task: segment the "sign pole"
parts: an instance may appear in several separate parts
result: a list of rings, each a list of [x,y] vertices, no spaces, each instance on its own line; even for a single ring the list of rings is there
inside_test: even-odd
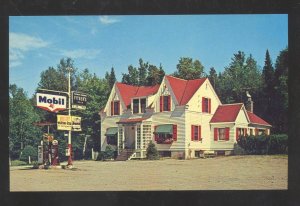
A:
[[[68,74],[68,98],[69,96],[68,101],[68,115],[71,116],[71,85],[70,80],[72,68],[69,67],[67,68],[69,73]],[[72,162],[72,153],[71,136],[71,130],[69,130],[68,139],[68,147],[69,151],[68,166],[72,166],[73,165]]]

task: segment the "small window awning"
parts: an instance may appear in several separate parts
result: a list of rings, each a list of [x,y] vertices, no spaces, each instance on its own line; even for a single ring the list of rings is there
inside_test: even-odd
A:
[[[160,134],[158,133],[169,134],[173,134],[173,126],[172,124],[168,124],[166,125],[159,125],[157,126],[155,132],[153,133]]]
[[[108,128],[105,134],[107,136],[112,136],[117,134],[118,132],[118,127],[110,127],[112,128]]]

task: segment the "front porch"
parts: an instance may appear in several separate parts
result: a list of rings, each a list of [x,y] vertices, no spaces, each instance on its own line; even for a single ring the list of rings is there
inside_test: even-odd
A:
[[[146,156],[146,152],[147,146],[152,139],[152,122],[150,121],[142,121],[146,119],[140,118],[136,118],[138,119],[129,119],[123,120],[118,122],[118,133],[117,146],[118,156],[122,155],[127,157],[127,159],[141,158],[145,158]]]

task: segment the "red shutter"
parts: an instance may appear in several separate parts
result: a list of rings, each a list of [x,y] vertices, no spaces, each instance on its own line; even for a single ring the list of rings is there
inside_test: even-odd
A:
[[[114,112],[113,107],[114,102],[112,100],[111,103],[111,116],[115,115],[114,114],[113,110]]]
[[[227,128],[229,127],[225,128],[225,140],[228,141],[229,139],[229,128]]]
[[[155,141],[159,140],[158,139],[158,134],[155,133],[156,131],[157,126],[154,126],[154,133]]]
[[[205,110],[205,106],[204,101],[205,103],[205,99],[206,98],[202,97],[202,112],[206,111]]]
[[[258,130],[259,129],[255,128],[255,136],[259,135],[258,134]]]
[[[177,125],[173,125],[173,140],[176,141],[177,141]]]
[[[244,136],[247,136],[247,128],[244,128]]]
[[[239,133],[238,135],[239,128],[236,128],[236,140],[240,139],[239,138]]]
[[[164,111],[163,110],[163,96],[160,96],[160,112]]]
[[[208,99],[208,113],[211,113],[211,99]]]
[[[194,141],[194,125],[191,125],[191,140]]]
[[[214,128],[214,141],[217,141],[218,139],[218,128]]]
[[[171,96],[169,94],[168,99],[168,111],[171,111]]]
[[[200,142],[202,140],[201,129],[201,125],[199,125],[198,128],[199,129],[198,132],[198,138]]]

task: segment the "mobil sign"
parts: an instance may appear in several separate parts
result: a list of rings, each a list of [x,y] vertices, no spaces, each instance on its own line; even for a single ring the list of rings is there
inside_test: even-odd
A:
[[[66,108],[67,100],[66,96],[50,94],[40,93],[36,93],[37,107],[38,107],[44,110],[52,112],[57,112],[61,110],[65,110]]]

